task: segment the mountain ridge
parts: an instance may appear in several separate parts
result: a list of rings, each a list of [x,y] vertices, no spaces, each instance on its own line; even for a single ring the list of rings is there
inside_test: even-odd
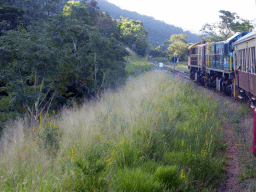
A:
[[[103,12],[107,12],[110,16],[116,19],[120,19],[122,17],[121,16],[129,18],[130,19],[143,21],[144,27],[148,32],[150,41],[154,46],[159,45],[164,45],[165,40],[170,39],[170,36],[174,34],[178,34],[182,33],[186,35],[187,35],[187,42],[190,43],[195,43],[201,41],[201,37],[188,31],[184,31],[182,28],[169,24],[168,24],[163,21],[157,20],[153,17],[152,16],[142,15],[136,12],[123,9],[114,4],[109,2],[106,0],[97,0],[99,9]]]

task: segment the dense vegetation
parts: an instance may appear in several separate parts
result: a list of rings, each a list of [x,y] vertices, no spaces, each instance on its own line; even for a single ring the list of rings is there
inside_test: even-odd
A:
[[[224,164],[223,151],[224,147],[221,141],[222,118],[218,117],[219,107],[210,95],[177,80],[173,79],[170,75],[151,72],[129,80],[126,86],[114,93],[107,92],[97,101],[87,102],[77,108],[66,110],[47,119],[41,116],[39,122],[33,127],[28,127],[24,121],[17,122],[5,132],[1,143],[0,170],[0,191],[213,191],[217,180],[222,176]]]
[[[184,34],[175,34],[171,36],[170,39],[165,41],[165,46],[160,46],[160,45],[154,48],[150,49],[149,54],[151,57],[156,58],[163,57],[167,57],[171,62],[173,58],[174,57],[179,57],[179,59],[183,61],[187,61],[188,55],[187,57],[188,48],[191,44],[192,43],[187,43],[187,36]]]
[[[125,45],[131,48],[140,55],[144,55],[147,48],[147,32],[145,31],[141,22],[125,19],[117,21],[105,13],[99,12],[96,1],[93,0],[89,2],[83,1],[78,2],[54,0],[50,1],[10,1],[1,1],[0,8],[0,31],[1,35],[0,40],[0,112],[0,127],[8,118],[13,118],[26,111],[29,112],[30,116],[37,120],[43,110],[49,110],[50,106],[56,110],[60,108],[74,98],[93,98],[105,88],[115,88],[124,83],[127,77],[126,65],[124,57],[128,55]],[[63,4],[66,5],[62,10]]]

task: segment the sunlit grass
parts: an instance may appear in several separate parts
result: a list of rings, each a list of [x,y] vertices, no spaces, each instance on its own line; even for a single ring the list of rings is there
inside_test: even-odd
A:
[[[127,61],[126,64],[125,70],[127,71],[129,75],[138,75],[142,73],[143,72],[148,71],[152,69],[152,65],[147,61],[140,58],[131,50],[127,48],[129,53],[130,53],[130,56],[125,57],[126,61]]]
[[[187,73],[191,72],[189,71],[187,61],[181,61],[176,63],[175,64],[175,69],[180,70],[178,71],[182,71],[186,73]],[[173,68],[174,68],[174,63],[172,62],[171,61],[169,66]]]
[[[221,131],[222,120],[217,117],[218,107],[212,100],[211,96],[196,91],[193,87],[172,78],[168,75],[151,72],[135,78],[130,78],[126,86],[118,92],[106,91],[99,100],[85,103],[78,108],[61,111],[60,115],[42,122],[38,122],[38,126],[31,128],[21,121],[13,124],[13,131],[6,132],[3,138],[0,160],[0,191],[164,191],[168,189],[178,190],[200,191],[214,186],[216,179],[220,177],[223,170],[222,144],[220,135]],[[8,133],[12,133],[13,137]]]

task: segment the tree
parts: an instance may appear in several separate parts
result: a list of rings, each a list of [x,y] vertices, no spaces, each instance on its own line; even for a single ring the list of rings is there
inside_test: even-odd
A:
[[[158,57],[165,57],[166,55],[166,53],[162,51],[162,49],[160,45],[156,47],[151,49],[149,52],[149,55],[153,57],[153,58]]]
[[[24,12],[21,8],[8,5],[2,5],[4,6],[0,6],[0,35],[3,35],[2,30],[11,30],[16,29],[18,25],[23,25],[24,23],[23,16]]]
[[[180,56],[178,57],[182,60],[187,60],[187,50],[189,46],[189,45],[181,41],[177,41],[179,42],[175,42],[170,45],[167,50],[168,50],[168,53],[172,56],[176,54]]]
[[[42,1],[37,1],[28,0],[20,2],[22,7],[16,7],[10,6],[2,11],[0,8],[0,16],[8,25],[4,26],[5,31],[0,39],[0,131],[3,122],[20,114],[24,114],[26,109],[30,112],[31,116],[37,119],[40,113],[37,111],[48,110],[51,108],[56,110],[61,108],[69,99],[78,98],[92,98],[106,88],[115,88],[124,83],[127,77],[126,66],[124,58],[128,53],[124,45],[120,40],[120,33],[121,29],[118,22],[114,20],[107,14],[98,12],[94,2],[92,2],[89,9],[85,1],[79,2],[69,2],[65,7],[63,14],[52,14],[52,11],[43,11]],[[131,22],[133,26],[122,31],[122,38],[126,36],[125,32],[135,38],[133,44],[136,51],[141,55],[145,54],[147,43],[147,34],[143,29],[143,24],[140,22]],[[92,19],[90,9],[94,9],[97,13],[95,18]],[[26,18],[26,27],[21,26]],[[5,18],[9,13],[10,17]],[[34,13],[36,18],[32,18]],[[43,16],[43,21],[39,16]],[[25,3],[29,4],[26,8]],[[33,13],[33,10],[38,12]]]
[[[123,44],[111,36],[103,36],[97,28],[97,27],[86,24],[84,19],[89,15],[82,17],[75,12],[78,10],[85,14],[88,7],[78,4],[77,7],[72,7],[71,14],[59,15],[53,15],[43,22],[35,22],[26,29],[22,28],[7,31],[0,39],[0,117],[0,121],[5,121],[9,118],[25,112],[24,109],[34,109],[39,97],[41,108],[51,103],[51,107],[57,109],[62,107],[66,103],[69,98],[80,98],[85,97],[90,98],[94,96],[105,88],[114,88],[125,82],[127,75],[125,69],[125,62],[124,58],[128,53]]]
[[[98,17],[95,25],[99,30],[103,36],[108,37],[113,37],[117,39],[119,39],[119,32],[117,26],[117,21],[111,17],[106,13],[100,13]]]
[[[26,19],[27,25],[31,24],[36,21],[47,18],[47,16],[57,14],[61,14],[62,12],[62,5],[66,3],[69,0],[5,0],[4,3],[8,5],[23,8],[21,9],[25,12],[24,17],[25,21]]]
[[[92,23],[88,7],[86,6],[85,2],[75,1],[68,1],[63,9],[63,13],[65,16],[69,16],[69,17],[78,21],[83,22],[83,24],[87,24],[92,25]]]
[[[86,5],[88,6],[91,19],[92,22],[95,23],[97,19],[96,19],[99,15],[100,14],[98,4],[96,0],[92,0]]]
[[[231,36],[236,32],[240,32],[251,31],[254,27],[250,23],[248,20],[241,19],[236,13],[223,10],[218,11],[221,15],[219,16],[221,20],[222,21],[211,24],[207,23],[203,26],[201,30],[205,34],[201,37],[205,38],[203,40],[213,41],[217,41],[224,40]]]
[[[168,44],[181,41],[182,42],[187,43],[187,36],[184,34],[175,34],[171,36],[169,41],[168,39],[165,43]]]
[[[140,21],[138,21],[130,20],[126,18],[122,18],[122,19],[118,21],[118,26],[120,33],[120,38],[119,40],[129,47],[138,54],[142,56],[143,56],[147,53],[146,52],[148,46],[148,42],[147,37],[148,39],[148,33],[144,28],[143,23]]]
[[[170,40],[168,40],[167,39],[166,44],[169,44],[169,46],[167,50],[169,57],[173,57],[176,54],[180,56],[178,57],[182,60],[187,60],[187,50],[189,46],[190,45],[186,43],[187,38],[186,35],[182,34],[176,35],[178,34],[175,34],[170,37]]]
[[[201,30],[204,34],[202,36],[202,41],[220,41],[224,40],[224,37],[219,35],[218,34],[218,24],[216,23],[211,24],[207,23],[205,24],[204,24]]]

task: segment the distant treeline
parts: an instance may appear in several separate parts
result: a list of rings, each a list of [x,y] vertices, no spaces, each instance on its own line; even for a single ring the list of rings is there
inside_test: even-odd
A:
[[[12,0],[8,0],[0,2],[0,106],[0,129],[8,119],[12,119],[26,112],[36,121],[42,111],[56,110],[69,103],[71,99],[93,98],[105,88],[115,88],[124,83],[127,77],[126,66],[124,58],[128,53],[125,47],[126,45],[143,57],[146,52],[148,44],[148,35],[141,22],[127,19],[115,20],[106,13],[100,12],[96,1],[64,1],[58,0],[36,1],[28,0],[24,1]]]
[[[122,9],[114,4],[110,3],[105,0],[97,0],[99,9],[104,12],[108,12],[109,15],[117,19],[118,19],[122,16],[135,20],[143,21],[144,27],[148,32],[149,39],[149,43],[153,45],[153,47],[155,47],[159,45],[164,45],[166,39],[169,39],[171,35],[178,34],[186,34],[188,43],[196,43],[201,41],[201,37],[188,31],[185,31],[181,28],[166,23],[162,21],[157,20],[152,17],[144,15],[141,15],[136,12],[132,12],[127,10]],[[167,18],[168,17],[168,13],[166,13]]]

